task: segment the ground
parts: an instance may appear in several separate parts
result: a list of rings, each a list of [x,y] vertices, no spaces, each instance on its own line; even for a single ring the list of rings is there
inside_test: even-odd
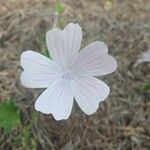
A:
[[[51,115],[47,116],[36,112],[34,108],[34,102],[42,90],[33,90],[24,88],[20,83],[19,77],[22,70],[20,66],[20,54],[24,51],[28,49],[34,50],[40,52],[43,48],[41,42],[41,38],[49,28],[50,29],[53,25],[55,0],[26,0],[22,1],[18,0],[0,0],[0,88],[0,101],[4,101],[7,99],[13,99],[19,107],[21,111],[21,126],[14,130],[9,134],[5,134],[1,128],[0,133],[0,149],[5,150],[27,150],[36,149],[53,150],[61,149],[68,150],[72,149],[89,150],[93,149],[102,150],[150,150],[150,95],[148,91],[141,88],[150,81],[150,63],[143,63],[134,68],[134,65],[140,54],[150,48],[150,0],[77,0],[64,0],[65,12],[59,18],[58,27],[64,27],[69,22],[77,22],[83,27],[83,40],[82,47],[91,42],[97,40],[104,41],[109,46],[109,53],[117,59],[118,65],[118,70],[114,73],[100,78],[110,86],[111,92],[109,96],[104,102],[100,103],[100,107],[96,113],[90,116],[85,115],[78,107],[75,103],[70,118],[67,120],[59,122],[55,121]]]

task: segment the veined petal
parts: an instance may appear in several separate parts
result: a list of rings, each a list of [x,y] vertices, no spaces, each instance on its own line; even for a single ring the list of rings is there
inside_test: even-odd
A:
[[[115,59],[112,56],[108,55],[108,49],[106,45],[102,42],[97,41],[90,44],[80,51],[78,56],[76,60],[74,65],[74,69],[75,69],[77,74],[88,76],[97,76],[109,74],[115,71],[117,67],[117,63]]]
[[[81,44],[82,36],[82,31],[81,27],[77,24],[70,23],[63,29],[65,30],[61,30],[57,28],[55,28],[53,29],[48,31],[46,35],[46,41],[49,52],[52,57],[52,58],[57,64],[62,65],[62,67],[66,68],[73,63],[76,58],[77,55]]]
[[[23,52],[21,56],[21,65],[24,70],[21,75],[21,82],[25,87],[32,88],[45,88],[49,86],[50,84],[56,80],[58,80],[61,76],[61,69],[57,64],[46,57],[36,52],[28,50],[28,51]]]
[[[90,77],[80,77],[71,82],[71,83],[73,94],[74,95],[77,102],[79,106],[83,111],[84,112],[89,115],[95,113],[99,106],[99,102],[100,102],[107,98],[108,95],[110,91],[109,87],[103,82],[97,79],[98,78]]]
[[[59,120],[66,119],[70,116],[72,108],[73,102],[73,97],[69,81],[67,80],[59,80],[51,84],[40,96],[37,100],[35,104],[35,108],[36,110],[41,112],[45,114],[52,114],[56,120]]]

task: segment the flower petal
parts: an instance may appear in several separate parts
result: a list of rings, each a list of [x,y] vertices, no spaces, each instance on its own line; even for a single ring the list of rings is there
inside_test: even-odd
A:
[[[45,88],[49,86],[53,81],[59,79],[61,76],[61,69],[57,64],[46,57],[36,52],[28,50],[28,51],[23,52],[21,56],[21,66],[22,66],[24,70],[21,75],[21,82],[25,87],[32,88]]]
[[[35,108],[36,110],[41,112],[45,114],[53,114],[54,118],[57,120],[67,119],[70,116],[73,103],[73,96],[71,90],[70,83],[66,80],[58,80],[50,85],[40,96],[37,100],[35,104]]]
[[[60,65],[61,65],[66,68],[72,62],[75,60],[79,50],[81,44],[82,36],[82,31],[81,27],[77,24],[70,23],[63,29],[65,30],[61,30],[57,28],[55,28],[53,29],[48,31],[46,35],[46,39],[47,45],[49,52],[52,57],[52,59]]]
[[[95,113],[99,106],[99,102],[100,102],[107,98],[108,95],[110,91],[109,87],[103,82],[97,79],[98,78],[90,77],[80,77],[71,82],[73,83],[71,84],[73,93],[78,104],[83,111],[84,112],[89,115]]]
[[[96,76],[105,75],[111,73],[116,70],[117,66],[117,62],[116,61],[112,56],[108,55],[108,49],[106,45],[102,42],[97,41],[95,42],[94,42],[85,47],[84,49],[80,51],[78,56],[75,62],[75,66],[74,67],[77,73],[81,74],[79,75]]]

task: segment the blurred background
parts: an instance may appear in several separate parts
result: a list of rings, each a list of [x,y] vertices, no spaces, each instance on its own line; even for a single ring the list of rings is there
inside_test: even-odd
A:
[[[0,150],[72,150],[76,149],[83,150],[150,150],[150,63],[150,1],[148,0],[63,0],[59,2],[52,0],[0,0]],[[104,102],[100,103],[100,107],[96,113],[90,116],[85,115],[75,103],[73,109],[71,116],[68,120],[56,122],[51,115],[44,115],[35,111],[34,106],[34,102],[42,90],[28,89],[24,88],[20,83],[20,74],[22,70],[20,66],[20,56],[23,51],[30,49],[44,54],[46,49],[45,40],[45,32],[53,27],[56,11],[59,15],[57,26],[63,28],[69,22],[78,22],[83,29],[83,36],[82,47],[93,41],[98,40],[103,41],[109,46],[109,53],[117,59],[118,63],[118,68],[116,72],[101,78],[106,83],[110,86],[111,92],[109,96]]]

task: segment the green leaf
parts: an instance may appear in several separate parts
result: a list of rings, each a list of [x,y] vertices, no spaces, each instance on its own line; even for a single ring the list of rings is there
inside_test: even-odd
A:
[[[41,34],[40,37],[40,47],[42,51],[41,53],[45,56],[49,58],[50,58],[50,56],[46,46],[46,41],[45,34]]]
[[[141,88],[142,91],[150,91],[150,83],[144,83]]]
[[[7,101],[5,102],[1,102],[0,105],[0,127],[4,128],[5,131],[8,132],[19,125],[20,123],[20,113],[19,109],[15,104],[13,101]]]
[[[55,6],[55,10],[59,15],[63,13],[65,9],[65,8],[63,4],[61,2],[57,1]]]
[[[43,55],[49,58],[50,58],[48,50],[43,50],[42,53]]]
[[[30,122],[26,125],[22,126],[21,130],[20,130],[19,134],[16,134],[18,135],[14,137],[12,142],[13,146],[17,147],[18,149],[21,148],[21,150],[37,150],[38,145],[37,142],[36,137],[31,133],[33,132],[31,132],[35,124],[37,124],[39,116],[39,113],[38,112],[34,112],[32,113],[31,111],[31,115]]]

